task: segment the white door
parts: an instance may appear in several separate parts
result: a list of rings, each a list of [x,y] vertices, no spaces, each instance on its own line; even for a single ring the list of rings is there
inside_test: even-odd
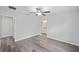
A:
[[[2,16],[0,16],[0,38],[1,36],[1,24]]]
[[[1,37],[12,36],[13,36],[14,32],[13,34],[14,31],[12,30],[14,30],[13,23],[13,17],[11,17],[3,16],[2,20],[1,31]]]

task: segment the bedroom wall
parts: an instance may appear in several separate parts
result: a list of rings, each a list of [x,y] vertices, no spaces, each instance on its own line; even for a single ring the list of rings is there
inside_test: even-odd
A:
[[[15,29],[14,28],[15,32],[14,36],[16,40],[16,41],[24,39],[32,36],[37,35],[40,33],[40,27],[39,18],[35,16],[31,15],[28,15],[28,16],[24,14],[21,14],[16,11],[10,10],[7,9],[2,7],[1,9],[0,7],[0,11],[2,14],[0,15],[7,16],[14,17],[14,21],[15,25],[14,23]]]
[[[75,11],[68,11],[56,13],[57,14],[48,16],[48,37],[54,39],[61,41],[62,41],[76,45],[78,45],[79,47],[79,11],[77,10],[73,10]]]

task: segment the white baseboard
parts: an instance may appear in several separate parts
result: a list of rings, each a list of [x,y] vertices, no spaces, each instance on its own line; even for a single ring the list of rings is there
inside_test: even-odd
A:
[[[78,44],[73,43],[66,41],[53,37],[49,36],[47,36],[48,38],[56,40],[63,42],[64,42],[77,46],[79,46]]]
[[[37,34],[35,34],[24,37],[17,39],[14,40],[17,41],[18,41],[26,39],[37,35],[41,35],[39,33]]]

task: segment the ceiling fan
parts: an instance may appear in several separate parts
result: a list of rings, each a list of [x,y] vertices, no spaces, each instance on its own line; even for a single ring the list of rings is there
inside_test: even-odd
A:
[[[51,13],[49,12],[51,11],[43,10],[45,8],[35,8],[35,11],[33,12],[29,12],[32,14],[36,16],[46,16],[47,13]],[[15,10],[16,10],[16,7],[12,6],[8,6],[10,9]],[[25,14],[28,15],[30,14]],[[19,13],[20,13],[20,12],[19,11]]]
[[[43,9],[41,8],[36,8],[36,12],[29,12],[32,13],[36,16],[46,16],[46,13],[50,13],[50,11],[43,11]]]

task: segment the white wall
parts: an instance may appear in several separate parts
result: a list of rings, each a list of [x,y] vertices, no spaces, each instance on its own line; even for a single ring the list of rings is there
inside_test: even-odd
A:
[[[24,16],[20,15],[18,16],[17,14],[16,19],[16,37],[17,35],[16,39],[21,39],[29,37],[32,35],[38,35],[40,32],[40,25],[39,18],[34,16]]]
[[[0,12],[2,12],[2,15],[5,16],[13,16],[15,21],[13,22],[15,22],[14,27],[15,25],[15,33],[14,37],[16,38],[16,41],[30,37],[34,35],[36,35],[40,33],[40,22],[38,21],[40,21],[38,17],[32,15],[28,15],[28,16],[24,14],[21,14],[16,11],[5,10],[7,9],[5,7],[4,10],[1,10],[0,8]]]
[[[61,41],[62,41],[76,45],[78,45],[79,47],[79,11],[70,11],[68,12],[61,12],[55,15],[48,16],[48,37]]]

